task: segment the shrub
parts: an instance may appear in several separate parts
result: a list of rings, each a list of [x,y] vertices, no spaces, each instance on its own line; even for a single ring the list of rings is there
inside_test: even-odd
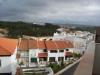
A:
[[[56,63],[51,63],[50,62],[49,67],[51,67],[54,72],[55,73],[56,73],[65,67],[65,65],[62,61],[60,65]]]
[[[79,58],[82,56],[80,53],[74,53],[74,57]]]

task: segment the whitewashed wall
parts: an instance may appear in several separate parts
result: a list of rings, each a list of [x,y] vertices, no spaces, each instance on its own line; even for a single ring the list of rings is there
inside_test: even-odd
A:
[[[12,75],[15,75],[17,67],[17,59],[16,58],[17,48],[16,48],[14,53],[15,54],[11,55],[11,67]]]
[[[51,53],[49,50],[48,53],[48,57],[64,57],[65,53],[64,55],[64,52],[63,52]]]
[[[31,57],[36,57],[37,58],[38,53],[38,49],[29,49],[29,66],[32,67],[36,67],[36,64],[35,63],[31,63]]]
[[[16,55],[16,53],[17,49],[15,49],[15,51],[13,55],[9,56],[1,56],[0,58],[1,62],[0,73],[12,73],[12,75],[15,75],[17,66]]]
[[[6,56],[4,57],[0,57],[1,62],[0,73],[11,73],[11,60],[10,56]]]

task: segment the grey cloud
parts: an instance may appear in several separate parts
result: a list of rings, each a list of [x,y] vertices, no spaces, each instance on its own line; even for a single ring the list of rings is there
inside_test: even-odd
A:
[[[75,23],[92,24],[99,25],[100,23],[99,19],[100,17],[100,6],[99,4],[100,0],[0,0],[0,20],[17,21],[22,20],[20,21],[35,22],[45,22],[62,23]]]

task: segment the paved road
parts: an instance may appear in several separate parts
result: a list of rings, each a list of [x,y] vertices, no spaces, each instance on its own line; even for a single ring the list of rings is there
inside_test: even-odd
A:
[[[76,70],[77,67],[79,63],[76,64],[63,73],[59,75],[73,75],[75,70]]]

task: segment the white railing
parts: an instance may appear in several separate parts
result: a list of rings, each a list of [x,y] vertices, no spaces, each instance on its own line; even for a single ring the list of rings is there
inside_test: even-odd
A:
[[[65,53],[64,55],[64,52],[61,52],[57,53],[48,53],[48,56],[51,57],[64,57]]]

